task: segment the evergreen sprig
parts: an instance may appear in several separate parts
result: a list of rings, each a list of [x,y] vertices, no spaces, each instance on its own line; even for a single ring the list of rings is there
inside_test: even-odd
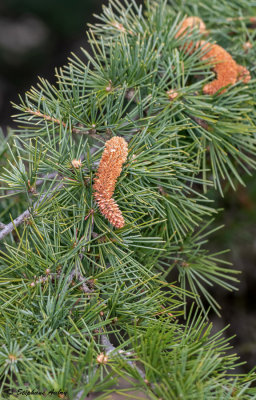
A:
[[[0,283],[1,287],[0,354],[1,397],[15,399],[15,393],[9,396],[6,390],[22,388],[41,391],[65,391],[69,399],[84,400],[93,392],[101,400],[116,392],[127,398],[135,399],[132,390],[139,389],[150,399],[256,399],[254,372],[240,376],[235,369],[240,365],[238,356],[230,352],[229,339],[224,338],[223,331],[212,334],[206,311],[208,305],[219,314],[219,307],[210,288],[218,284],[228,290],[236,289],[236,273],[222,257],[223,252],[209,253],[205,246],[215,228],[210,228],[212,217],[217,211],[207,196],[208,187],[214,187],[223,195],[223,179],[234,188],[243,181],[243,171],[251,174],[255,166],[255,49],[242,46],[248,40],[253,43],[256,31],[251,25],[256,17],[254,2],[200,1],[148,1],[143,8],[132,1],[113,0],[103,11],[98,23],[90,27],[87,37],[92,49],[81,59],[73,54],[66,66],[57,70],[55,86],[43,79],[15,104],[17,128],[6,138],[0,133],[1,196],[0,211]],[[187,52],[187,36],[176,36],[187,15],[196,15],[205,21],[208,31],[207,43],[217,42],[233,55],[234,60],[249,67],[252,78],[248,84],[239,82],[227,88],[225,94],[203,95],[203,86],[213,78],[212,63],[202,61],[205,47],[195,45]],[[126,223],[116,229],[102,214],[95,200],[94,182],[106,142],[118,135],[128,144],[128,155],[114,189],[114,198]],[[204,37],[196,28],[189,33],[190,42],[197,43]],[[117,389],[121,378],[127,379],[128,387]],[[26,398],[34,400],[39,396],[30,393]],[[189,307],[192,300],[198,307]]]

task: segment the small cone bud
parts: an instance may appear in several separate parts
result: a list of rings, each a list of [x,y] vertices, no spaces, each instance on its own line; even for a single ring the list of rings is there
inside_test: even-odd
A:
[[[77,169],[81,167],[82,165],[81,159],[76,160],[78,159],[73,159],[72,162],[72,166]]]

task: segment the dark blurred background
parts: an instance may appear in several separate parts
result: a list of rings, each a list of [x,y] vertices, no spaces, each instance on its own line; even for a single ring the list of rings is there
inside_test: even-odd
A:
[[[36,83],[38,74],[52,82],[54,81],[54,68],[62,66],[66,61],[71,51],[78,53],[81,46],[86,47],[86,23],[97,21],[92,13],[100,13],[103,4],[107,4],[107,0],[0,0],[0,125],[4,128],[13,124],[9,116],[14,112],[9,101],[18,101],[18,94],[23,93]]]
[[[86,48],[86,23],[92,23],[96,21],[92,13],[100,13],[102,4],[107,4],[107,0],[0,0],[0,125],[5,129],[13,124],[10,116],[13,112],[10,101],[18,102],[18,94],[23,93],[36,83],[38,74],[54,83],[54,68],[64,65],[71,51],[79,54],[81,46]],[[222,307],[222,319],[211,314],[215,330],[220,329],[230,323],[230,327],[227,331],[228,335],[237,334],[236,339],[232,342],[243,360],[248,360],[248,365],[238,368],[242,372],[247,371],[256,365],[256,206],[256,185],[255,176],[246,178],[247,188],[239,187],[237,193],[225,186],[226,196],[223,200],[214,192],[210,194],[216,202],[216,206],[226,209],[220,213],[216,221],[217,225],[225,224],[225,228],[217,232],[209,243],[209,247],[214,251],[230,248],[231,252],[225,257],[238,269],[242,271],[241,282],[238,286],[238,291],[230,294],[219,288],[214,288],[214,293]]]
[[[234,269],[241,271],[241,274],[237,276],[240,281],[236,286],[238,290],[233,292],[229,292],[219,287],[213,287],[212,293],[222,307],[220,311],[223,318],[219,318],[211,312],[211,316],[214,330],[219,330],[230,324],[226,332],[227,336],[237,335],[231,343],[234,347],[236,352],[241,356],[241,361],[246,361],[248,363],[238,368],[241,373],[247,372],[256,366],[256,178],[254,172],[252,176],[243,176],[246,187],[238,184],[235,192],[230,188],[228,184],[224,185],[224,198],[222,198],[214,191],[209,193],[210,197],[215,201],[216,208],[222,209],[214,222],[215,226],[226,225],[214,234],[208,244],[208,248],[214,252],[230,249],[230,252],[221,257],[232,263]]]

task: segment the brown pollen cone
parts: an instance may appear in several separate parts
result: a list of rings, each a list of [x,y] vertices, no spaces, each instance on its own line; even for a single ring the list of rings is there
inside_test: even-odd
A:
[[[207,44],[201,49],[209,49],[209,51],[200,58],[204,60],[210,59],[214,63],[213,70],[216,74],[216,79],[209,83],[204,86],[203,90],[204,94],[214,94],[223,87],[231,84],[235,84],[238,80],[242,80],[245,83],[249,82],[251,78],[248,70],[244,67],[239,65],[225,49],[220,46],[216,44]],[[220,93],[224,93],[227,89],[223,89]],[[204,42],[201,43],[203,46]]]
[[[94,191],[94,197],[100,210],[101,214],[105,216],[114,227],[118,228],[122,228],[125,224],[123,216],[118,206],[112,197],[114,193],[116,182],[122,171],[122,167],[127,158],[128,152],[128,144],[123,138],[115,136],[106,142],[102,156],[96,175],[93,186]]]
[[[222,47],[216,44],[211,44],[204,41],[199,41],[194,44],[191,42],[187,42],[186,47],[186,51],[189,52],[192,46],[196,49],[200,46],[202,46],[202,50],[208,50],[201,58],[201,60],[208,60],[215,65],[213,65],[213,70],[216,74],[216,79],[204,86],[203,90],[204,94],[214,94],[223,87],[237,82],[241,80],[245,83],[249,82],[251,78],[249,71],[243,66],[237,64],[230,54]],[[176,35],[176,39],[180,36],[190,36],[189,28],[198,27],[200,33],[206,33],[205,24],[199,17],[189,17],[183,21],[179,30]],[[220,93],[224,93],[227,89],[223,89]]]

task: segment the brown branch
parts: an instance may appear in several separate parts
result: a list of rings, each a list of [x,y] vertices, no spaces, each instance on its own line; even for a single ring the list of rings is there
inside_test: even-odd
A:
[[[210,129],[209,128],[209,127],[208,123],[204,120],[200,118],[192,116],[193,115],[189,115],[189,117],[193,120],[199,125],[206,130]]]
[[[5,226],[0,232],[0,240],[1,240],[10,233],[32,215],[32,210],[27,209],[26,211],[25,211],[15,219]],[[63,187],[63,183],[61,182],[60,184],[56,185],[53,189],[53,190],[48,193],[43,193],[45,194],[41,195],[39,199],[34,203],[33,208],[35,210],[37,206],[38,206],[46,199],[50,198],[55,192],[59,190]]]
[[[153,315],[156,316],[163,314],[166,314],[173,318],[177,318],[171,313],[167,312],[166,308],[162,305],[159,306],[164,310],[164,311],[156,313],[156,314]]]
[[[136,89],[128,89],[125,94],[125,98],[130,101],[132,101],[137,104],[139,103],[139,99],[135,90]]]
[[[28,210],[26,210],[13,221],[6,225],[1,222],[0,223],[0,240],[1,240],[7,235],[13,231],[15,227],[17,227],[25,221],[25,219],[29,218],[31,216],[31,212]],[[56,171],[52,173],[50,173],[39,178],[36,182],[36,186],[38,186],[42,185],[45,181],[47,179],[51,180],[55,178],[59,173]],[[34,205],[34,207],[39,204],[44,200],[45,196],[48,198],[52,195],[55,190],[55,189],[59,189],[63,186],[62,182],[61,185],[56,185],[56,187],[51,192],[46,195],[44,194],[38,199]],[[14,190],[10,190],[8,194],[18,194],[20,193]]]
[[[136,369],[138,373],[145,382],[145,372],[140,369],[140,368],[136,366],[135,362],[127,359],[128,358],[124,358],[125,355],[129,355],[131,354],[130,352],[126,352],[122,350],[117,350],[115,346],[112,345],[107,336],[108,335],[102,334],[101,337],[101,344],[103,345],[106,355],[116,353],[123,357],[129,366],[130,365],[131,367]]]
[[[19,226],[20,224],[24,222],[24,220],[30,217],[30,212],[31,211],[27,210],[25,211],[15,219],[4,227],[0,232],[0,240],[1,240],[7,235],[13,231],[15,227]]]
[[[63,126],[64,127],[66,127],[66,123],[63,122],[58,119],[55,118],[48,115],[42,113],[38,110],[39,111],[35,111],[29,108],[28,108],[25,110],[29,113],[44,119],[45,120],[51,121]]]
[[[72,133],[81,134],[86,134],[98,140],[105,142],[107,139],[97,133],[95,126],[92,126],[92,129],[86,130],[85,131],[84,126],[78,125],[79,126],[71,127],[71,129]],[[35,111],[27,107],[26,111],[31,114],[39,117],[45,120],[53,122],[59,125],[62,125],[64,128],[68,125],[64,122],[63,122],[56,118],[50,116],[46,114],[41,113],[39,110]]]
[[[34,195],[36,193],[35,191],[36,187],[42,185],[45,181],[47,179],[51,180],[55,178],[59,173],[57,172],[52,172],[54,173],[50,173],[41,177],[36,181],[35,186],[36,186],[33,191]],[[9,190],[7,195],[14,194],[12,195],[19,194],[21,193],[15,190]],[[1,226],[0,224],[0,229],[2,229]],[[31,189],[34,187],[32,186],[31,186]],[[7,192],[7,190],[4,191]]]
[[[250,20],[248,21],[253,23],[256,22],[256,17],[248,16],[242,16],[238,17],[232,17],[226,18],[226,21],[239,21]]]
[[[85,279],[79,271],[75,268],[71,271],[69,278],[69,283],[71,283],[72,282],[74,277],[80,282],[82,283],[81,288],[83,292],[88,294],[93,292],[94,291],[90,289],[85,282]]]
[[[58,175],[58,172],[52,172],[54,173],[50,173],[39,178],[36,182],[36,186],[39,186],[44,183],[46,179],[52,180],[53,179]]]
[[[131,355],[131,352],[126,352],[122,350],[118,350],[115,346],[113,346],[106,335],[102,333],[101,336],[101,343],[104,348],[104,353],[99,354],[97,358],[97,362],[100,364],[107,364],[108,360],[108,356],[109,354],[113,354],[115,353],[121,356],[125,361],[130,366],[137,371],[137,372],[146,384],[152,389],[154,389],[154,385],[153,384],[151,385],[146,378],[146,376],[145,372],[136,365],[134,361],[127,359],[127,357],[125,356]],[[78,392],[74,400],[77,400],[86,399],[83,397],[84,393],[84,389],[82,389],[82,390]],[[87,382],[88,382],[88,377],[85,377]]]

